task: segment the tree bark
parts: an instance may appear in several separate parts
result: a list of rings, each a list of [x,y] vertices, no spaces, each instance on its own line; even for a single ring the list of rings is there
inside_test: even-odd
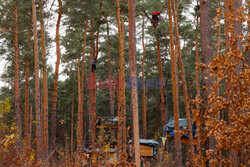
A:
[[[48,154],[48,96],[47,79],[47,70],[46,51],[45,36],[44,25],[43,14],[44,16],[43,9],[43,0],[39,0],[40,3],[42,4],[40,8],[40,15],[41,38],[42,53],[43,63],[43,105],[44,112],[43,119],[43,134],[44,132],[43,141],[43,153],[45,158],[47,158]]]
[[[28,150],[31,150],[32,146],[32,130],[33,116],[32,105],[31,103],[30,112],[30,117],[29,121],[30,119],[29,124],[29,134],[28,141],[29,139],[28,144]]]
[[[55,145],[56,143],[56,119],[57,101],[57,94],[58,84],[59,68],[61,56],[60,48],[59,33],[61,19],[62,13],[62,4],[61,0],[58,0],[59,7],[59,11],[58,16],[56,28],[56,47],[57,57],[55,70],[54,79],[53,89],[52,96],[52,107],[51,124],[51,147],[52,151],[54,151],[56,147]]]
[[[123,68],[119,68],[123,70],[121,70],[121,82],[124,83],[124,84],[121,84],[122,88],[121,87],[122,102],[122,106],[125,106],[123,107],[122,108],[122,123],[123,129],[122,127],[123,135],[123,150],[124,154],[126,154],[126,150],[127,146],[126,147],[127,139],[126,141],[127,137],[126,116],[126,103],[125,88],[125,59],[124,52],[125,34],[124,16],[123,10],[121,10],[121,44],[122,42],[121,48],[122,54],[121,54],[123,58],[119,60],[119,63],[122,59],[121,64]],[[126,1],[128,0],[123,0],[124,3],[128,2]],[[120,66],[120,63],[119,64]]]
[[[40,91],[40,101],[41,117],[41,148],[42,156],[42,160],[45,160],[44,153],[43,155],[44,149],[44,139],[43,141],[44,137],[44,133],[43,129],[44,125],[43,127],[44,122],[44,118],[43,116],[44,112],[43,103],[43,93],[42,91],[43,89],[41,84]],[[39,80],[43,80],[42,76],[42,72],[41,71]]]
[[[160,103],[161,117],[162,123],[164,126],[167,122],[167,108],[166,101],[167,101],[165,97],[164,96],[164,79],[162,69],[161,55],[160,44],[158,37],[156,38],[157,46],[158,63],[159,76],[160,80]],[[154,20],[149,17],[146,12],[144,12],[147,18],[151,21],[152,25],[154,24]],[[156,27],[155,30],[156,31],[157,31]]]
[[[24,119],[24,139],[26,150],[29,149],[29,79],[30,63],[29,59],[27,56],[25,71],[25,102]],[[31,29],[29,32],[29,35],[28,39],[30,43],[31,41]]]
[[[167,114],[166,101],[164,97],[164,81],[162,69],[161,55],[160,46],[159,40],[157,37],[157,46],[158,62],[159,77],[160,79],[160,100],[161,98],[160,102],[161,116],[162,123],[164,126],[167,122]]]
[[[84,88],[84,64],[85,54],[87,30],[88,25],[88,21],[86,21],[84,28],[84,33],[83,46],[82,61],[81,72],[81,76],[79,71],[78,79],[78,83],[80,87],[79,93],[78,108],[78,130],[79,136],[78,141],[79,139],[78,148],[78,153],[81,154],[83,150],[84,145],[83,136],[83,106]],[[80,68],[80,63],[78,69]],[[80,62],[80,59],[79,60]]]
[[[137,82],[137,73],[136,62],[137,64],[136,55],[136,38],[135,14],[135,0],[129,0],[128,2],[129,16],[129,53],[130,71],[131,83],[132,87],[131,88],[132,104],[133,124],[133,136],[134,140],[133,144],[134,144],[135,157],[135,161],[136,167],[140,167],[140,146],[139,139],[140,141],[139,134],[139,125],[138,106],[138,101]]]
[[[41,134],[41,116],[40,99],[40,95],[39,76],[39,59],[38,46],[37,27],[36,7],[36,5],[35,0],[32,0],[32,15],[33,27],[34,43],[34,47],[35,65],[35,104],[36,122],[36,147],[38,155],[38,158],[40,159],[42,158],[41,141],[42,143]]]
[[[224,11],[225,23],[224,27],[225,37],[225,48],[226,54],[229,50],[229,21],[228,23],[229,19],[228,21],[229,17],[229,13],[228,0],[224,0],[224,9],[225,7]]]
[[[235,18],[234,24],[234,35],[236,36],[234,36],[237,41],[237,46],[240,51],[240,52],[244,52],[243,51],[242,39],[240,37],[242,34],[242,24],[239,20],[238,22]],[[233,9],[235,13],[235,17],[236,19],[238,17],[241,12],[242,11],[239,11],[241,7],[242,9],[242,0],[233,0]]]
[[[80,64],[81,60],[79,55],[77,67],[77,74],[78,78],[77,76],[78,82],[78,114],[77,135],[77,154],[79,155],[83,152],[82,147],[83,146],[82,139],[82,132],[83,134],[82,127],[82,108],[81,91],[81,83],[80,68]]]
[[[84,72],[85,56],[86,41],[87,35],[88,21],[86,21],[84,28],[84,32],[83,47],[82,60],[81,75],[81,113],[82,113],[81,115],[83,116],[83,106],[84,90]],[[83,141],[82,140],[83,145],[82,143],[82,148],[84,148],[84,146],[85,140],[83,140],[84,133],[83,135],[82,133],[82,139]],[[86,133],[85,132],[83,128],[85,127],[83,125],[82,132]],[[80,119],[83,120],[83,119],[84,118]]]
[[[218,22],[218,33],[217,48],[217,55],[215,56],[219,56],[220,48],[220,40],[221,26],[220,22],[221,18],[220,20],[221,14],[217,12]],[[220,1],[221,0],[219,0],[218,4],[219,2],[219,10],[221,10]]]
[[[120,7],[119,0],[116,0],[116,12],[118,28],[119,42],[119,61],[118,80],[118,105],[117,103],[118,109],[118,138],[117,142],[119,153],[118,159],[122,159],[125,158],[120,155],[127,153],[126,152],[126,110],[125,91],[125,67],[124,48],[124,28],[123,15],[121,11],[120,13]]]
[[[174,156],[174,163],[176,167],[182,167],[182,159],[181,144],[179,128],[179,121],[178,102],[178,96],[177,87],[178,82],[177,73],[177,55],[175,55],[174,47],[173,32],[172,17],[171,6],[171,2],[172,1],[168,0],[168,7],[169,25],[170,43],[171,58],[172,70],[172,77],[173,93],[174,111],[174,134],[175,132],[174,141],[175,145]]]
[[[218,37],[217,44],[217,52],[216,57],[219,57],[220,55],[220,41],[221,25],[220,23],[221,19],[221,13],[223,12],[220,12],[221,10],[221,4],[220,6],[221,1],[219,0],[219,12],[217,11],[218,23],[217,22],[218,26],[218,30],[217,34],[218,32],[218,36],[217,39]],[[222,151],[220,149],[218,154],[220,155],[218,155],[221,160]],[[220,119],[220,111],[218,111],[218,115],[217,116],[219,121]],[[218,93],[217,95],[219,96],[220,95],[220,91],[218,86],[217,94]],[[222,162],[219,162],[219,167],[222,167]],[[217,77],[216,79],[217,81],[215,82],[219,83],[219,79]]]
[[[212,60],[213,59],[212,42],[211,22],[210,11],[210,0],[205,0],[207,1],[201,0],[200,1],[200,21],[201,41],[202,59],[202,63],[206,65],[207,66],[206,69],[203,69],[202,74],[202,81],[205,88],[203,94],[204,103],[204,107],[205,113],[209,106],[208,101],[208,96],[211,92],[211,89],[213,81],[212,77],[209,76],[209,70],[208,66],[209,64]],[[215,138],[212,136],[210,136],[209,139],[209,148],[214,148],[216,143]]]
[[[92,90],[92,151],[95,151],[96,145],[96,74],[95,70],[93,70],[92,75],[92,83],[94,86],[94,88]],[[93,49],[93,57],[95,57],[95,46]],[[98,42],[97,40],[96,42]]]
[[[185,107],[186,116],[188,129],[188,133],[189,137],[190,145],[191,154],[195,153],[194,152],[194,147],[193,136],[191,122],[190,110],[189,109],[188,94],[186,80],[185,71],[183,62],[182,58],[182,54],[180,46],[179,34],[178,25],[178,19],[177,15],[178,7],[178,5],[176,10],[175,7],[176,9],[175,1],[173,0],[173,11],[175,26],[175,38],[177,46],[177,51],[179,59],[179,61],[181,69],[181,76],[183,88],[184,97]]]
[[[71,156],[73,156],[74,141],[73,137],[74,135],[74,95],[72,95],[72,103],[71,118],[71,152],[70,150]]]
[[[207,1],[201,0],[200,3],[200,17],[201,35],[201,43],[202,55],[203,63],[207,65],[211,62],[213,57],[212,54],[212,44],[211,35],[212,35],[211,31],[211,27],[210,8],[210,0],[205,0]],[[204,97],[206,105],[207,105],[207,99],[209,92],[209,88],[211,87],[210,80],[211,82],[211,77],[208,76],[207,72],[203,70],[203,78],[206,88],[204,91]]]
[[[25,83],[25,106],[24,121],[24,140],[26,149],[28,149],[28,142],[29,130],[28,132],[29,124],[29,60],[27,60],[26,63],[26,68],[25,72],[26,70]]]
[[[92,75],[92,84],[95,86],[93,90],[92,88],[92,117],[93,115],[92,120],[92,130],[93,128],[92,135],[92,151],[95,151],[96,145],[96,113],[97,115],[96,110],[96,70],[93,70]],[[98,48],[99,38],[99,31],[100,25],[98,25],[98,30],[96,36],[96,40],[95,47],[93,47],[93,53],[92,51],[93,57],[93,58],[97,60],[99,52],[99,46]],[[100,19],[102,5],[102,1],[100,2],[99,11],[99,21]]]
[[[16,119],[17,133],[18,134],[20,139],[22,138],[22,132],[21,117],[20,100],[20,95],[19,78],[19,56],[18,39],[18,7],[16,4],[14,7],[14,17],[15,21],[14,34],[14,48],[15,56],[14,63],[15,61],[14,70],[15,74],[14,81],[14,86],[15,90],[14,97],[14,106],[15,106],[14,110]],[[19,145],[22,143],[20,143],[21,141],[19,139],[17,144]]]
[[[96,52],[94,57],[97,59],[98,58],[99,50],[99,46],[98,48],[99,43],[98,45],[99,41],[99,37],[100,27],[100,23],[98,23],[98,29],[96,37],[96,45],[95,49],[96,47]],[[102,1],[100,1],[99,12],[98,19],[100,22],[100,18],[102,6]]]
[[[238,12],[239,9],[242,5],[242,0],[228,0],[228,4],[229,14],[232,18],[233,16],[234,21],[230,20],[229,27],[233,27],[233,29],[231,28],[232,29],[229,28],[230,37],[230,41],[236,41],[229,44],[231,44],[231,54],[235,54],[239,56],[234,56],[234,60],[235,59],[233,63],[238,64],[236,67],[236,72],[239,74],[242,70],[242,60],[237,58],[240,58],[243,50],[242,41],[239,36],[242,35],[242,26],[241,22],[237,21],[236,18],[238,17],[239,11]],[[233,167],[237,167],[240,166],[240,162],[239,157],[237,154],[237,151],[233,148],[229,150],[229,157],[231,162],[231,166]],[[228,90],[230,90],[231,85],[228,85]],[[231,113],[236,112],[234,111],[228,111]],[[233,126],[230,121],[231,126]]]
[[[106,18],[107,24],[107,43],[108,47],[107,45],[108,50],[107,55],[108,53],[108,69],[109,85],[109,97],[110,107],[110,111],[111,117],[114,117],[114,95],[113,84],[111,72],[112,72],[111,50],[109,34],[109,25],[108,18]],[[111,129],[111,138],[114,139],[115,137],[115,133],[114,129]]]
[[[233,0],[233,4],[232,5],[235,16],[234,16],[235,18],[233,26],[234,32],[234,37],[236,41],[237,45],[236,46],[240,53],[239,54],[241,59],[243,55],[242,51],[243,52],[242,38],[239,36],[243,36],[242,31],[242,23],[237,19],[239,19],[238,17],[242,11],[240,11],[240,8],[242,8],[242,0]],[[237,73],[240,73],[242,70],[242,64],[243,66],[242,58],[239,62],[239,64],[237,66]]]
[[[249,67],[250,65],[250,55],[249,57],[250,53],[250,12],[249,14],[250,9],[249,0],[248,3],[248,15],[247,22],[248,32],[247,39],[248,43],[246,51],[246,62]]]
[[[92,104],[92,89],[94,89],[94,86],[92,82],[92,78],[91,67],[93,56],[95,53],[95,49],[94,36],[93,25],[94,27],[93,23],[93,19],[91,19],[91,28],[89,29],[93,30],[91,32],[91,36],[92,40],[91,40],[90,57],[90,61],[89,65],[90,63],[89,70],[89,79],[88,83],[90,84],[88,90],[89,88],[89,97],[88,101],[89,105],[89,143],[93,142],[92,141],[93,133],[93,129],[92,124],[93,126],[93,121]]]
[[[83,131],[85,132],[83,137],[83,141],[84,141],[83,145],[85,148],[86,142],[86,134],[87,136],[86,127],[87,122],[86,124],[86,122],[87,118],[86,120],[87,116],[87,111],[85,108],[84,113],[84,118],[85,118],[83,122]]]
[[[197,13],[196,20],[196,24],[197,22],[196,27],[196,65],[195,69],[196,75],[196,94],[197,92],[196,100],[200,100],[201,99],[200,94],[199,77],[199,58],[198,41],[198,31],[199,17]],[[201,143],[200,136],[201,121],[200,118],[201,118],[200,111],[200,105],[198,101],[196,103],[196,111],[197,127],[197,148],[199,153],[200,149]]]
[[[145,69],[144,71],[145,62],[146,52],[144,39],[145,33],[144,31],[145,27],[145,23],[144,14],[143,16],[142,33],[142,43],[143,51],[142,68],[142,82],[143,86],[142,91],[142,104],[143,120],[143,138],[146,139],[146,129],[147,113],[147,107],[146,103],[147,105],[146,98],[146,91],[145,74]]]

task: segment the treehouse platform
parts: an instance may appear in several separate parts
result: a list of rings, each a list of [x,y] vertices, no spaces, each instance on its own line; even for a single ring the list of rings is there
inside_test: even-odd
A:
[[[187,144],[191,143],[190,142],[189,138],[187,122],[186,118],[179,118],[179,122],[180,130],[181,139],[182,143]],[[166,136],[168,140],[173,140],[175,135],[174,130],[174,119],[175,118],[171,117],[168,122],[164,127],[165,136]],[[197,130],[196,123],[192,123],[192,131],[194,143],[196,146],[197,142],[197,136],[196,132]]]

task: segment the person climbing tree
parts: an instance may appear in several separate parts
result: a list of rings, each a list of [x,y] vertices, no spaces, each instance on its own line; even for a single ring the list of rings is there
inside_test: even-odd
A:
[[[157,25],[158,27],[159,17],[158,17],[160,14],[160,12],[154,11],[152,14],[152,23],[156,29]]]
[[[95,57],[92,61],[92,67],[91,72],[93,72],[93,70],[96,70],[96,63],[98,62],[96,58]]]

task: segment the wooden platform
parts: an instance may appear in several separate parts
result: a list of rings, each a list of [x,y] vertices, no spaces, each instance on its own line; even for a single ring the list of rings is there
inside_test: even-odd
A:
[[[188,138],[186,139],[181,139],[182,143],[186,144],[190,144],[190,140]],[[194,144],[195,145],[197,145],[198,141],[197,143],[197,138],[195,138],[194,140],[193,138]]]
[[[143,157],[153,157],[153,147],[140,144],[140,156]],[[132,156],[132,146],[130,143],[130,147],[129,156]]]
[[[140,144],[140,155],[143,156],[153,156],[153,147],[148,146]]]
[[[190,144],[190,142],[189,138],[185,137],[181,137],[181,139],[182,143],[186,144]],[[170,140],[168,139],[173,140],[174,138],[174,136],[167,135],[166,138],[167,136],[167,140]],[[197,138],[192,139],[194,140],[194,145],[197,145]]]

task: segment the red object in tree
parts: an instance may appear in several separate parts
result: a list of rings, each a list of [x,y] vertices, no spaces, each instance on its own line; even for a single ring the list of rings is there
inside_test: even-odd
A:
[[[156,16],[160,15],[160,12],[155,11],[151,14],[154,15],[158,15]]]

